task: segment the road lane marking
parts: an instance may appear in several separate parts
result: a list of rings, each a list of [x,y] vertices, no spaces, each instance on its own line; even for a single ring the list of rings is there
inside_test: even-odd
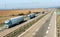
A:
[[[46,32],[46,35],[43,37],[47,37],[47,35],[49,31],[51,25],[50,23]]]
[[[56,37],[56,11],[55,14],[55,28],[54,37]]]
[[[43,37],[47,37],[47,35],[49,31],[51,25],[50,23],[46,32],[46,35]]]
[[[50,29],[50,27],[47,28]]]
[[[49,30],[48,31],[47,29],[46,34],[48,34]]]

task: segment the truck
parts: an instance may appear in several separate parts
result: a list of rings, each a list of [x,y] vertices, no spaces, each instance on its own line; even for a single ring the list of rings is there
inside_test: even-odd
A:
[[[19,16],[17,17],[11,18],[6,20],[4,23],[4,27],[6,28],[10,28],[11,27],[24,21],[24,17],[23,16]]]
[[[29,14],[27,16],[28,21],[29,20],[35,17],[36,14],[34,13]]]

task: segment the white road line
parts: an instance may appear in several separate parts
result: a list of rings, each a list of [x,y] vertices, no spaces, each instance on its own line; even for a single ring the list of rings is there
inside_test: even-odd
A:
[[[48,34],[49,30],[48,31],[47,29],[46,34]]]
[[[46,32],[46,35],[43,37],[47,37],[48,31],[49,33],[50,25],[51,25],[50,23]]]
[[[50,25],[48,28],[49,31],[50,27]]]
[[[55,28],[54,37],[56,37],[56,11],[55,14]]]

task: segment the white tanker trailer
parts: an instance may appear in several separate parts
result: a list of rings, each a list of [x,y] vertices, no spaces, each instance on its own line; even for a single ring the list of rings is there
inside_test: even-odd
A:
[[[5,21],[4,24],[5,28],[8,28],[14,26],[14,25],[24,21],[24,17],[23,16],[19,16],[17,17],[11,18]]]

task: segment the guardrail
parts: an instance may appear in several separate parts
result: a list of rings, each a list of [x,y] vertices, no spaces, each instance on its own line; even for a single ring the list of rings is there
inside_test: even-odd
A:
[[[22,26],[19,28],[8,34],[3,37],[16,37],[27,29],[40,19],[49,13],[46,13],[46,14],[40,17],[35,18],[31,21],[26,24],[27,25]]]

